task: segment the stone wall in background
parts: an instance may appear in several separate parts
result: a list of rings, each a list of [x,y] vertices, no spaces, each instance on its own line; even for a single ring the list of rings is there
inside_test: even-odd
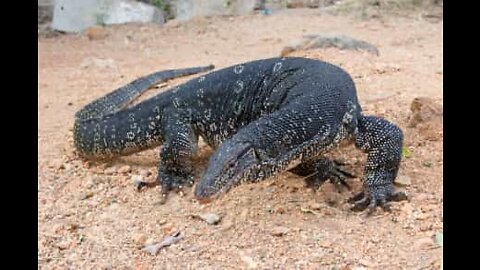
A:
[[[146,23],[149,22],[163,24],[165,20],[163,15],[163,11],[152,5],[132,0],[55,0],[52,23],[51,27],[56,30],[67,32],[79,32],[91,26],[100,24],[101,25],[120,24],[134,22]]]

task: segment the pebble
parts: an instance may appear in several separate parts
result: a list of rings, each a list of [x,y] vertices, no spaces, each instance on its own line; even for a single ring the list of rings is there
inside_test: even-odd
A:
[[[66,240],[63,241],[59,242],[55,245],[55,246],[61,250],[63,250],[67,249],[71,246],[71,242]]]
[[[148,238],[148,239],[144,241],[144,246],[149,246],[155,244],[156,241],[152,238]]]
[[[162,229],[165,235],[166,234],[171,234],[176,231],[176,226],[175,228],[174,224],[170,223],[166,223],[162,228]]]
[[[374,263],[366,259],[361,259],[359,260],[359,264],[360,264],[366,267],[374,267],[375,265]]]
[[[140,175],[133,175],[132,174],[131,179],[134,183],[145,182],[143,177]]]
[[[136,234],[132,237],[135,244],[139,246],[141,246],[145,245],[147,238],[145,234],[141,233],[138,233]]]
[[[147,177],[152,173],[149,171],[144,169],[140,169],[142,170],[139,170],[139,175],[142,177]]]
[[[163,225],[167,223],[167,220],[163,219],[162,219],[157,222],[159,225]]]
[[[95,184],[94,177],[88,177],[86,182],[86,186],[87,188],[91,188],[94,187]]]
[[[199,217],[203,220],[207,222],[208,224],[213,225],[217,224],[221,221],[221,217],[218,215],[214,213],[203,213],[205,214],[200,214]]]
[[[245,256],[241,256],[241,260],[246,264],[244,265],[248,268],[246,269],[254,269],[258,268],[258,264],[254,261],[252,257],[244,255]]]
[[[418,220],[424,220],[428,219],[430,215],[426,213],[418,213],[415,218]]]
[[[287,211],[282,207],[278,207],[276,211],[276,212],[280,214],[283,214]]]
[[[80,200],[85,200],[90,198],[94,196],[94,193],[90,191],[85,193],[84,192],[81,196],[80,194]]]
[[[114,167],[109,167],[103,170],[104,174],[111,175],[115,173],[116,172],[116,168]]]
[[[290,230],[289,228],[281,226],[279,226],[272,228],[272,230],[270,232],[271,235],[274,236],[282,236],[288,233]]]
[[[131,167],[127,165],[123,166],[122,166],[116,171],[119,173],[123,173],[121,174],[128,173],[131,171]]]
[[[318,210],[322,209],[322,204],[321,204],[317,202],[313,202],[309,204],[309,208],[313,210]]]

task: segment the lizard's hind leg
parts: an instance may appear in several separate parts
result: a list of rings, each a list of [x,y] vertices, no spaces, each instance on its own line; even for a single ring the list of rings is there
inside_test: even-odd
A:
[[[398,172],[402,156],[403,134],[400,128],[388,121],[384,119],[372,116],[364,116],[359,118],[357,130],[355,132],[355,145],[368,154],[366,166],[364,170],[364,191],[352,198],[354,205],[353,210],[363,210],[368,208],[371,213],[376,206],[380,206],[388,211],[388,206],[387,201],[396,201],[403,200],[407,198],[406,194],[402,192],[395,193],[393,184]]]
[[[305,180],[307,187],[311,187],[314,191],[318,189],[325,181],[329,180],[341,191],[340,187],[343,186],[350,190],[350,187],[346,180],[349,178],[354,178],[355,176],[347,171],[346,171],[339,166],[343,165],[336,161],[326,157],[320,156],[307,160],[303,162],[297,166],[289,170],[291,172],[297,175],[301,176],[306,177]]]

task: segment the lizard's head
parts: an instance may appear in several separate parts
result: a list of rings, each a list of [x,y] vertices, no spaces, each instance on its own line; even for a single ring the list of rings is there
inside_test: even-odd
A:
[[[205,203],[214,199],[221,194],[226,192],[246,178],[256,169],[259,161],[252,145],[247,142],[235,142],[231,140],[223,142],[216,152],[212,156],[209,161],[208,167],[200,181],[197,184],[195,188],[195,196],[200,202]]]

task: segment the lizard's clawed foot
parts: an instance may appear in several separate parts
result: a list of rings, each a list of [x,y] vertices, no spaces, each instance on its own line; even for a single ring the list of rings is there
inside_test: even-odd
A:
[[[193,186],[194,182],[194,176],[189,173],[182,173],[174,172],[176,173],[167,172],[169,173],[164,172],[160,172],[155,182],[137,181],[134,184],[138,192],[139,191],[144,188],[152,188],[161,185],[161,197],[160,204],[165,204],[168,195],[172,190],[178,193],[182,193],[184,187],[189,187]]]
[[[402,191],[396,192],[390,191],[394,189],[390,186],[374,186],[368,188],[368,191],[363,191],[351,198],[348,202],[355,204],[350,210],[357,211],[362,211],[367,210],[367,215],[371,215],[375,210],[378,205],[385,211],[390,211],[390,206],[389,202],[396,201],[408,200],[408,197],[406,193]]]
[[[171,190],[181,194],[183,193],[183,187],[190,187],[194,185],[193,176],[189,173],[160,173],[157,181],[161,186],[161,191],[162,199],[160,203],[162,204],[166,202],[166,199]]]
[[[326,170],[319,171],[305,179],[306,183],[306,186],[311,188],[316,191],[326,180],[328,180],[335,185],[338,191],[341,192],[343,187],[347,188],[349,190],[351,189],[350,185],[346,182],[347,178],[355,178],[355,176],[349,172],[342,169],[339,165],[346,165],[333,160]]]

